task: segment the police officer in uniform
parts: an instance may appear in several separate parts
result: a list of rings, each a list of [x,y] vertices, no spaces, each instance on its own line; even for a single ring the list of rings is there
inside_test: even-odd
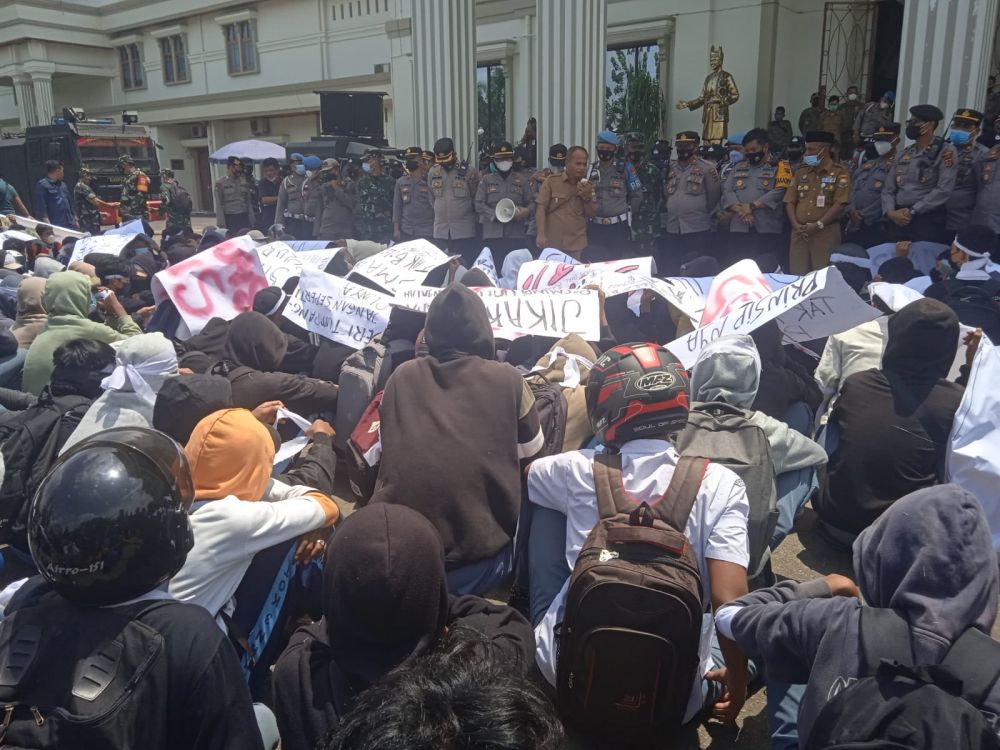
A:
[[[967,108],[960,108],[954,114],[948,133],[948,141],[956,148],[958,164],[954,189],[946,205],[947,214],[946,227],[952,235],[969,224],[975,207],[978,184],[975,174],[975,165],[982,161],[991,150],[978,141],[984,116],[981,112]]]
[[[780,172],[788,168],[771,161],[767,130],[753,129],[744,136],[743,147],[744,159],[736,164],[723,183],[721,206],[730,216],[727,248],[731,262],[771,253],[777,258],[783,254],[781,246],[784,221],[783,199],[791,177]]]
[[[475,197],[475,208],[482,226],[483,244],[491,249],[496,269],[501,269],[504,260],[509,252],[526,246],[526,221],[530,214],[533,202],[529,185],[529,177],[522,172],[514,172],[513,167],[515,154],[512,144],[503,141],[495,150],[492,156],[492,169],[480,178]],[[505,223],[498,220],[495,211],[497,203],[506,198],[512,200],[516,207],[514,218]]]
[[[886,182],[892,179],[901,129],[898,122],[879,126],[875,133],[864,141],[862,159],[852,171],[851,180],[851,199],[846,211],[848,222],[844,241],[860,245],[867,249],[886,242],[886,227],[882,206],[882,194]]]
[[[259,222],[259,218],[261,211],[260,193],[259,184],[254,173],[254,161],[248,157],[241,157],[242,175],[246,183],[250,202],[253,219],[253,223],[250,227],[256,227]]]
[[[406,173],[398,178],[394,187],[393,214],[393,239],[398,242],[421,238],[431,240],[433,236],[434,224],[434,210],[430,200],[430,189],[426,179],[427,170],[421,157],[422,152],[420,147],[415,146],[406,148],[403,155]]]
[[[988,226],[1000,235],[1000,170],[1000,117],[995,122],[997,133],[994,137],[994,144],[980,162],[974,166],[974,174],[977,184],[977,192],[976,203],[971,222]],[[1000,252],[1000,240],[996,249]]]
[[[289,158],[291,172],[283,178],[279,187],[275,216],[277,222],[282,223],[287,231],[298,240],[309,240],[312,236],[312,219],[307,214],[305,204],[305,197],[303,189],[307,179],[303,155],[299,153],[292,153]]]
[[[564,144],[558,143],[551,146],[549,150],[548,165],[544,168],[533,172],[529,178],[530,207],[534,205],[542,185],[548,177],[565,171],[567,148]],[[537,244],[534,239],[537,235],[536,211],[531,210],[526,228],[526,232],[529,239],[528,248],[537,253]]]
[[[249,186],[243,175],[243,165],[238,157],[230,156],[227,161],[227,175],[216,182],[214,187],[216,220],[218,226],[226,228],[232,236],[241,230],[253,228],[254,222]]]
[[[659,239],[662,235],[661,214],[663,210],[663,182],[661,169],[646,159],[645,145],[639,137],[631,136],[627,139],[626,152],[626,168],[630,184],[637,180],[640,186],[637,200],[632,212],[630,225],[633,257],[648,256],[656,253]]]
[[[620,138],[610,130],[605,130],[597,135],[597,161],[591,167],[588,180],[595,184],[598,206],[597,214],[589,219],[587,261],[603,261],[621,258],[629,239],[629,207],[634,198],[641,200],[641,188],[631,184],[626,173],[624,163],[616,158]]]
[[[445,136],[434,143],[434,165],[430,168],[427,177],[435,219],[433,234],[435,243],[452,254],[460,254],[466,267],[471,267],[478,256],[481,248],[476,237],[476,217],[473,199],[476,193],[479,177],[478,172],[464,163],[458,163],[453,140]]]
[[[834,163],[831,157],[831,150],[835,140],[834,134],[824,131],[811,131],[805,134],[806,148],[802,166],[795,174],[784,198],[787,214],[791,224],[790,259],[790,273],[800,275],[826,267],[829,263],[832,249],[841,243],[841,230],[839,219],[850,199],[850,174],[844,166]]]
[[[905,136],[914,142],[905,149],[897,160],[892,177],[886,184],[883,191],[883,211],[887,219],[888,241],[895,242],[907,240],[949,243],[953,237],[946,228],[947,211],[946,205],[953,191],[957,174],[958,160],[954,146],[933,134],[943,117],[941,110],[933,105],[921,104],[910,108],[910,119],[906,122]]]
[[[371,240],[384,244],[388,243],[393,232],[392,222],[395,180],[383,170],[381,158],[382,154],[378,149],[369,149],[365,155],[365,160],[362,164],[362,174],[358,180],[359,207],[358,212],[358,227],[360,239]]]
[[[80,231],[87,232],[94,236],[101,234],[101,221],[100,208],[113,209],[115,204],[108,203],[98,198],[91,186],[93,175],[89,168],[84,166],[80,169],[78,183],[74,186],[73,197]]]
[[[678,266],[690,257],[718,254],[711,230],[712,220],[718,209],[721,196],[721,182],[715,166],[710,162],[694,156],[701,139],[695,131],[684,131],[677,134],[674,145],[677,159],[670,163],[666,183],[665,209],[666,215],[665,228],[667,234],[671,265]]]
[[[120,218],[123,223],[137,219],[148,221],[148,212],[147,201],[150,185],[149,177],[136,167],[131,156],[126,154],[119,157],[118,168],[125,176],[122,183],[119,207]]]

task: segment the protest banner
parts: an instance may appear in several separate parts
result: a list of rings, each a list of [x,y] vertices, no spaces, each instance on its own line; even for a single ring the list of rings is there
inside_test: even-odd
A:
[[[90,253],[106,253],[118,256],[124,249],[137,235],[133,234],[127,235],[106,235],[80,238],[73,245],[73,250],[70,256],[69,263],[80,261]]]
[[[555,248],[545,248],[540,254],[539,259],[545,261],[554,261],[570,265],[578,265],[582,262]]]
[[[301,251],[296,254],[304,266],[320,270],[325,270],[331,261],[341,252],[342,248],[333,248]]]
[[[430,272],[447,263],[451,259],[428,240],[419,239],[397,244],[383,251],[359,261],[353,268],[349,278],[357,273],[391,293],[396,293],[405,288],[422,284]]]
[[[23,227],[33,230],[40,224],[44,224],[51,227],[55,236],[61,240],[68,237],[81,238],[87,235],[87,233],[55,225],[45,222],[41,222],[31,218],[14,215],[11,219],[17,224]]]
[[[135,219],[135,220],[114,228],[104,231],[104,236],[112,235],[131,235],[144,234],[146,230],[141,219]]]
[[[301,241],[295,240],[286,242],[294,251],[298,252],[318,250],[324,250],[328,248],[331,243],[324,241]]]
[[[12,239],[24,242],[28,242],[36,240],[36,237],[28,233],[18,230],[7,230],[0,233],[0,243],[8,239]]]
[[[947,481],[956,484],[972,494],[978,499],[988,520],[995,548],[1000,550],[1000,496],[996,493],[1000,482],[1000,430],[996,429],[1000,421],[1000,392],[996,387],[1000,374],[1000,349],[983,336],[971,368],[968,382],[954,419],[945,461]]]
[[[648,288],[653,266],[653,262],[651,256],[624,260],[589,264],[569,264],[553,261],[533,260],[520,266],[517,279],[517,288],[522,290],[575,289],[584,287],[592,284],[600,286],[608,297],[637,290]]]
[[[512,339],[527,335],[535,335],[559,338],[574,332],[589,341],[598,341],[600,337],[600,300],[597,291],[585,289],[511,290],[492,287],[472,289],[484,302],[494,335],[499,338]],[[426,313],[434,299],[443,290],[432,287],[420,286],[402,290],[392,301],[393,306]]]
[[[336,342],[357,349],[367,345],[372,338],[385,330],[391,309],[392,296],[359,285],[336,276],[308,268],[303,268],[297,288],[291,295],[283,313],[284,317],[293,323]]]
[[[484,247],[480,254],[472,266],[478,268],[486,274],[493,286],[499,286],[495,264],[490,248]]]
[[[274,242],[253,248],[253,252],[256,254],[269,286],[283,287],[287,279],[300,276],[303,266],[303,262],[299,255],[287,244],[283,242]]]
[[[770,320],[775,320],[786,339],[795,342],[803,342],[832,335],[879,317],[880,313],[862,300],[846,283],[836,267],[828,267],[808,274],[760,299],[745,302],[726,316],[673,341],[667,347],[687,369],[692,367],[701,349],[709,343],[725,335],[748,334]]]
[[[754,260],[747,259],[738,262],[721,271],[713,280],[706,297],[705,305],[699,324],[704,326],[726,316],[745,303],[761,299],[773,292]]]
[[[157,305],[169,298],[174,304],[191,334],[198,334],[211,317],[219,317],[228,320],[243,312],[251,309],[255,293],[269,285],[254,249],[257,243],[245,236],[228,240],[157,273],[150,285]]]
[[[912,302],[923,298],[923,294],[910,287],[903,285],[884,282],[872,282],[869,286],[869,291],[872,298],[878,297],[892,310],[896,312]]]

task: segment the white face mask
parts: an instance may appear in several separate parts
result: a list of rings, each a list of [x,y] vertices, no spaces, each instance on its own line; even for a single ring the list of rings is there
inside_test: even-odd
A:
[[[879,107],[882,109],[887,109],[889,108],[889,104],[888,102],[883,100],[884,101],[880,101]]]
[[[875,149],[879,156],[883,156],[889,153],[892,149],[892,144],[888,141],[881,141],[875,141],[874,145]]]
[[[850,101],[856,101],[858,97],[857,94],[851,93],[852,94],[848,94],[847,99]]]
[[[513,162],[509,160],[502,160],[500,161],[496,161],[495,164],[498,170],[502,172],[508,172],[512,168]]]

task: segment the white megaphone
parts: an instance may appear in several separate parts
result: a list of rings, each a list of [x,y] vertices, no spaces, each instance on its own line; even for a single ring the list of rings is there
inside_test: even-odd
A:
[[[504,198],[499,201],[495,208],[495,215],[498,221],[502,223],[509,223],[515,216],[517,209],[512,199],[508,198]]]

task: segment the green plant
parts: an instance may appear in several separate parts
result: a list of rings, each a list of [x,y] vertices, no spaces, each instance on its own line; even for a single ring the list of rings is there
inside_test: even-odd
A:
[[[648,146],[657,140],[665,116],[663,95],[656,75],[650,72],[649,46],[609,51],[610,85],[606,85],[606,126],[620,134],[637,132]],[[652,70],[657,71],[659,67],[659,53],[654,51]]]
[[[488,75],[481,75],[477,87],[478,111],[478,125],[485,131],[481,138],[480,149],[487,145],[494,146],[505,139],[506,111],[506,82],[504,69],[500,65],[484,67],[479,71],[487,71]]]

